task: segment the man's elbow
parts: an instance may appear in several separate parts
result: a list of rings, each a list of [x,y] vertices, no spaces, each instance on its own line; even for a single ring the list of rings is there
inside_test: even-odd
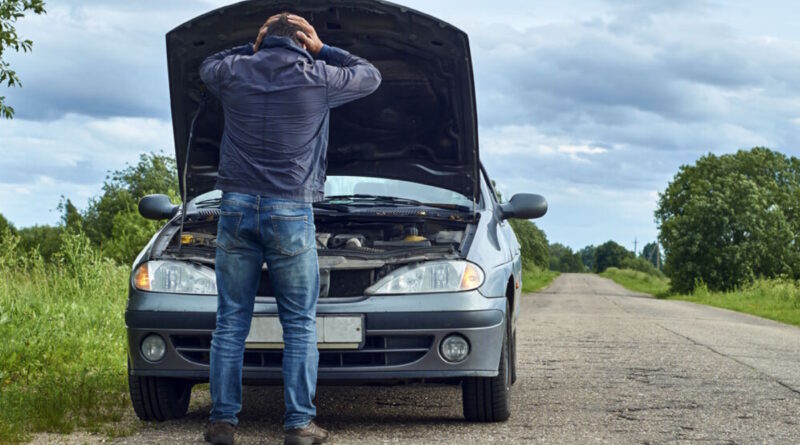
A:
[[[213,70],[212,65],[214,65],[207,60],[200,64],[199,71],[199,76],[202,81],[207,84],[212,78],[212,74]]]
[[[365,86],[368,91],[368,94],[371,94],[378,89],[382,82],[382,74],[378,69],[373,66],[368,75],[365,82]]]

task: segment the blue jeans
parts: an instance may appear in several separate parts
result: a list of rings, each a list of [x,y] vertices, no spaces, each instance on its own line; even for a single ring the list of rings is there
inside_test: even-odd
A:
[[[285,347],[283,353],[283,370],[285,405],[284,429],[303,428],[316,416],[314,402],[319,358],[316,331],[316,305],[319,293],[319,273],[312,205],[307,203],[226,192],[222,197],[217,235],[216,268],[218,299],[216,326],[212,339],[210,357],[210,390],[213,403],[210,421],[224,421],[237,425],[242,398],[242,371],[245,340],[249,332],[263,263],[267,264],[272,289],[276,298]]]

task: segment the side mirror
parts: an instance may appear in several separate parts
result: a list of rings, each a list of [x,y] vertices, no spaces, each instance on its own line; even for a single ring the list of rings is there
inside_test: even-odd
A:
[[[159,194],[143,196],[138,205],[139,213],[145,218],[154,220],[169,219],[173,217],[178,212],[179,206],[172,204],[170,200],[166,195]]]
[[[501,215],[501,219],[505,220],[510,218],[525,219],[534,219],[545,215],[548,209],[548,205],[546,200],[542,195],[521,193],[513,195],[508,202],[500,205]]]

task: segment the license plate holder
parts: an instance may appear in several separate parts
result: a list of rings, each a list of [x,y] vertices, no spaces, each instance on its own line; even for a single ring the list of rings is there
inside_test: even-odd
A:
[[[324,315],[316,317],[317,331],[317,345],[319,349],[359,349],[363,346],[365,338],[364,319],[363,315]],[[249,333],[246,339],[246,349],[284,349],[282,326],[277,316],[271,315],[253,316]]]

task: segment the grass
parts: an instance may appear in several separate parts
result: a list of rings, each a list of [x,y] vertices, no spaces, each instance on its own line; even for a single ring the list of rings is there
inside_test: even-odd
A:
[[[703,285],[698,286],[691,294],[684,295],[673,294],[669,292],[669,283],[668,279],[632,270],[610,268],[600,275],[611,279],[629,290],[651,294],[659,298],[663,298],[687,301],[742,312],[793,325],[800,326],[800,282],[790,280],[774,279],[760,279],[738,290],[727,292],[710,291]]]
[[[712,292],[703,286],[698,287],[691,295],[680,295],[670,296],[670,298],[694,302],[750,314],[793,325],[800,326],[800,282],[777,279],[760,279],[738,291],[732,292]]]
[[[523,270],[522,289],[524,293],[535,292],[547,287],[559,274],[559,272],[541,269],[534,267],[528,267]]]
[[[0,237],[0,370],[0,443],[16,443],[28,440],[32,433],[44,431],[66,433],[77,427],[113,435],[106,422],[118,421],[129,405],[127,390],[124,310],[126,301],[128,268],[100,258],[90,247],[86,238],[79,235],[64,235],[64,247],[58,257],[57,264],[45,264],[40,257],[24,257],[17,251],[15,238],[7,232]]]
[[[620,269],[612,267],[599,274],[602,276],[611,279],[627,289],[634,291],[649,294],[661,298],[669,296],[669,280],[665,277],[629,269]]]

